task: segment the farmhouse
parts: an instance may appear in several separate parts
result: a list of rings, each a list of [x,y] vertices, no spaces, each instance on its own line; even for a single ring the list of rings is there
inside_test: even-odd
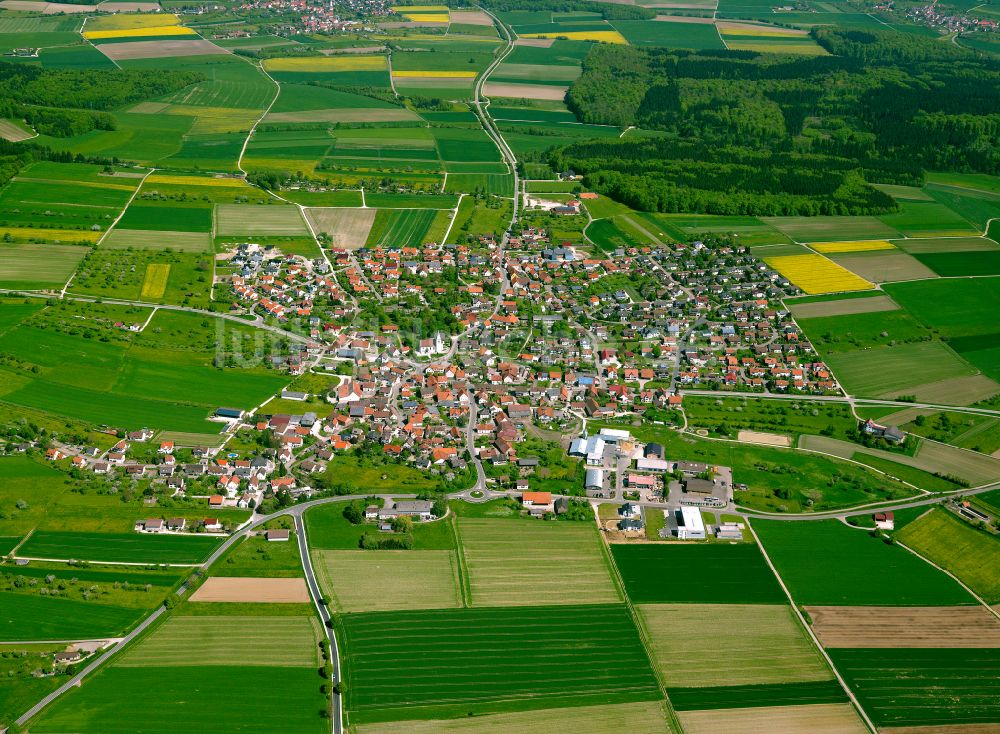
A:
[[[862,429],[866,434],[881,438],[890,443],[900,445],[904,443],[907,435],[895,426],[886,426],[879,424],[869,418],[862,425]]]
[[[414,517],[422,521],[427,521],[435,518],[432,511],[433,505],[432,501],[427,500],[412,500],[408,501],[399,501],[394,504],[394,509],[397,515],[403,516]]]
[[[874,513],[873,518],[877,529],[886,530],[894,530],[894,513],[890,511],[888,512],[880,512]]]
[[[551,492],[524,492],[521,501],[524,508],[529,510],[529,513],[534,516],[540,516],[550,512],[554,512],[554,504]]]
[[[142,532],[151,533],[158,533],[163,531],[165,525],[163,519],[148,519],[140,522],[139,524]]]
[[[265,537],[268,542],[287,542],[290,538],[290,531],[286,529],[276,529],[274,530],[269,530],[265,532]]]

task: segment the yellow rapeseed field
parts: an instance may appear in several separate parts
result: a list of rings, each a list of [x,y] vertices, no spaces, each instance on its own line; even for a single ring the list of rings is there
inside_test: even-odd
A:
[[[812,243],[808,246],[816,251],[825,254],[859,252],[895,249],[894,245],[885,240],[869,240],[865,241],[852,241]]]
[[[807,33],[804,31],[793,29],[771,27],[763,25],[758,25],[721,22],[717,24],[718,29],[721,34],[726,37],[737,37],[741,36],[786,38],[791,37],[807,37]]]
[[[343,56],[296,57],[272,58],[264,60],[264,68],[269,71],[310,72],[366,71],[379,71],[387,68],[387,61],[385,56],[380,55],[360,56],[347,55]]]
[[[871,283],[819,254],[797,255],[779,256],[764,258],[766,263],[780,273],[807,294],[820,294],[837,292],[867,290],[873,287]]]
[[[155,26],[123,29],[85,31],[83,35],[89,40],[109,39],[135,37],[177,36],[186,35],[195,35],[195,31],[187,27],[178,25]]]
[[[162,298],[165,292],[171,267],[169,264],[159,263],[152,263],[147,266],[144,279],[141,290],[140,297],[146,299],[157,299]]]
[[[146,185],[155,185],[155,184],[166,185],[199,186],[222,187],[246,187],[247,185],[242,179],[228,178],[216,178],[196,176],[190,176],[163,174],[155,173],[146,178]]]
[[[448,13],[416,13],[406,12],[401,14],[409,20],[408,21],[426,23],[449,23],[450,18]]]
[[[113,14],[88,18],[85,29],[94,31],[107,30],[133,29],[147,27],[154,27],[168,25],[176,25],[180,23],[178,15],[170,13],[148,13],[144,14],[117,13]]]
[[[103,231],[26,227],[0,227],[0,236],[8,234],[16,240],[25,239],[43,239],[48,241],[73,242],[95,242],[103,235]]]
[[[627,40],[617,31],[612,30],[610,31],[567,31],[525,34],[521,37],[528,38],[566,38],[570,40],[593,41],[624,45],[628,45]]]
[[[474,71],[399,71],[393,70],[393,78],[474,78],[478,73]]]
[[[393,6],[392,10],[396,12],[407,13],[448,12],[448,6],[440,5],[405,5],[401,6]]]

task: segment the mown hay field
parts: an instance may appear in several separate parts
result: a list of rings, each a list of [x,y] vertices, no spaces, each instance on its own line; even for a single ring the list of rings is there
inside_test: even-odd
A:
[[[832,679],[832,673],[789,606],[776,604],[760,605],[714,604],[643,604],[635,607],[647,632],[653,659],[667,687],[704,687],[795,682]]]
[[[25,288],[62,285],[72,274],[79,263],[88,252],[87,248],[77,246],[26,244],[6,244],[0,247],[0,283],[17,288]]]
[[[473,606],[504,606],[597,603],[617,602],[621,599],[612,579],[595,528],[586,523],[529,523],[511,520],[460,518],[457,524],[467,570]]]
[[[1000,603],[1000,539],[971,527],[944,509],[937,509],[910,524],[897,533],[899,540],[955,575],[990,604]]]
[[[311,601],[303,578],[284,578],[224,577],[214,576],[205,581],[189,599],[193,602],[262,603],[306,603]]]
[[[820,255],[809,255],[764,257],[765,262],[787,278],[805,293],[812,294],[866,290],[872,288],[872,283]]]
[[[681,712],[679,716],[686,734],[716,734],[721,731],[730,734],[801,734],[805,732],[812,734],[864,734],[868,731],[850,704],[820,704],[808,705],[745,708]]]
[[[311,72],[373,71],[380,71],[388,68],[387,58],[383,55],[345,55],[341,56],[293,57],[281,57],[266,59],[263,65],[266,71]]]
[[[274,205],[264,206],[242,205],[217,205],[216,210],[216,232],[218,236],[256,235],[289,236],[308,235],[308,230],[297,207]]]
[[[317,550],[312,552],[319,581],[324,593],[333,599],[335,609],[342,613],[452,608],[461,606],[456,553],[447,550],[399,551]]]
[[[173,250],[185,252],[206,252],[211,249],[212,241],[210,233],[139,230],[133,230],[114,228],[104,239],[101,243],[101,248],[112,249],[124,249],[161,250],[169,248]]]
[[[318,621],[311,616],[255,616],[245,617],[225,615],[221,616],[174,616],[157,628],[153,633],[115,662],[115,667],[159,667],[225,665],[299,667],[314,667],[320,665],[318,643],[321,634]]]
[[[322,232],[330,236],[332,246],[353,249],[364,247],[375,220],[377,210],[369,208],[307,208],[305,213],[312,227],[317,233]]]
[[[368,724],[357,727],[358,734],[482,734],[486,732],[506,732],[510,734],[564,734],[568,731],[585,732],[589,734],[664,734],[668,731],[663,704],[655,701],[528,711],[517,711],[451,719],[414,720]]]
[[[879,250],[890,250],[895,249],[895,246],[886,240],[863,240],[859,241],[843,241],[835,242],[813,243],[808,246],[822,254],[853,252],[863,252]]]
[[[350,682],[346,704],[355,725],[387,720],[465,717],[468,713],[656,700],[662,696],[641,641],[625,605],[524,607],[354,614],[342,617],[345,647],[344,676]]]
[[[144,279],[141,288],[140,297],[144,299],[157,300],[163,297],[166,291],[167,284],[171,269],[171,265],[163,263],[151,263],[147,265]]]
[[[908,392],[919,385],[959,376],[975,374],[975,370],[962,360],[951,350],[940,341],[924,341],[907,344],[901,344],[871,349],[826,354],[826,362],[850,394],[877,397],[895,397]],[[943,402],[940,395],[934,402]]]
[[[811,627],[823,646],[831,648],[1000,648],[1000,628],[995,617],[983,606],[946,607],[809,606],[805,608],[812,622]]]

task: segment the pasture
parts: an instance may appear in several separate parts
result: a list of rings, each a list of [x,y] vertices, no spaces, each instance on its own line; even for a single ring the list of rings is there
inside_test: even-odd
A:
[[[663,734],[668,731],[662,702],[642,702],[529,711],[515,711],[452,719],[413,720],[367,724],[356,727],[358,734],[480,734],[491,731],[520,732],[527,734],[564,734],[567,730],[586,732],[590,734],[617,734],[625,730],[631,734]]]
[[[143,609],[103,604],[96,602],[0,591],[0,605],[5,610],[0,624],[0,632],[5,640],[40,640],[91,639],[118,635],[131,627],[145,615]]]
[[[620,597],[612,578],[595,528],[589,523],[543,523],[512,520],[461,517],[458,521],[457,527],[469,581],[470,605],[487,607],[618,602]],[[573,569],[562,574],[556,569]]]
[[[687,734],[714,734],[722,730],[730,734],[757,734],[764,731],[774,734],[799,734],[804,731],[813,734],[865,734],[868,730],[849,703],[798,705],[679,712],[679,718]]]
[[[143,535],[136,533],[61,532],[37,531],[19,549],[18,556],[30,558],[71,559],[101,562],[121,562],[159,564],[196,564],[204,560],[221,541],[217,538],[194,535]]]
[[[902,726],[944,727],[963,724],[994,724],[1000,720],[1000,701],[995,694],[996,682],[1000,676],[1000,649],[834,649],[829,651],[835,665],[858,697],[862,706],[879,727]]]
[[[413,246],[421,244],[435,217],[435,211],[431,209],[378,209],[371,224],[366,242],[367,246]]]
[[[777,604],[753,605],[725,604],[642,604],[635,608],[646,633],[653,659],[666,687],[706,687],[782,683],[832,679],[832,673],[789,606]],[[686,661],[684,665],[676,665],[679,660]]]
[[[785,522],[770,520],[755,520],[751,523],[796,603],[802,605],[944,606],[973,604],[975,600],[955,581],[902,548],[890,545],[859,530],[850,528],[836,520],[808,522]]]
[[[975,529],[943,509],[935,510],[903,528],[898,534],[899,540],[953,574],[990,604],[1000,602],[1000,540],[982,530]]]
[[[469,714],[655,700],[662,696],[638,634],[624,605],[522,607],[379,613],[345,615],[341,620],[345,644],[344,675],[350,682],[346,704],[355,725],[403,719],[465,718]]]
[[[158,668],[227,665],[316,668],[320,663],[318,645],[321,634],[318,620],[310,616],[261,616],[245,617],[227,615],[223,616],[173,616],[114,662],[115,668]]]
[[[629,597],[634,604],[662,603],[667,604],[784,604],[787,600],[756,544],[720,545],[677,543],[673,544],[611,544],[611,552]],[[698,569],[697,573],[686,576],[683,583],[677,583],[674,576],[680,568]]]
[[[418,551],[316,550],[312,552],[318,579],[325,595],[331,596],[335,610],[344,613],[450,608],[462,606],[458,574],[458,561],[453,550],[432,550]]]
[[[238,236],[242,235],[267,236],[295,236],[308,235],[308,230],[297,207],[275,205],[267,206],[227,205],[216,206],[216,231],[218,236]]]
[[[983,606],[949,607],[844,607],[810,606],[805,608],[811,620],[812,630],[825,648],[1000,648],[1000,627],[991,613]]]
[[[72,274],[87,252],[87,248],[65,245],[10,244],[0,246],[0,286],[11,288],[34,288],[63,285]]]

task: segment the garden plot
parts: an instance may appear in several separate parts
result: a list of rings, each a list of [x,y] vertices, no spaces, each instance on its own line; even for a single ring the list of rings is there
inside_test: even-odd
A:
[[[834,676],[788,605],[690,604],[652,604],[635,607],[647,633],[653,659],[667,687],[706,687],[830,680]]]
[[[472,606],[510,606],[540,604],[568,604],[618,602],[620,598],[611,577],[594,527],[586,523],[542,523],[495,519],[461,518],[457,523],[469,578]]]
[[[116,662],[115,667],[161,667],[223,665],[302,667],[313,667],[319,665],[318,645],[320,633],[318,621],[308,616],[256,616],[246,617],[226,616],[174,616]]]
[[[871,297],[805,302],[789,301],[787,304],[794,317],[801,319],[850,315],[869,313],[895,311],[901,308],[890,297],[882,295],[875,295]]]
[[[313,551],[319,580],[324,592],[333,599],[335,608],[342,613],[449,608],[461,606],[456,555],[448,550],[403,551],[369,551],[361,550]]]
[[[1000,648],[1000,625],[992,614],[983,606],[945,607],[842,607],[808,606],[806,610],[812,621],[812,629],[825,648]]]
[[[350,249],[358,249],[365,246],[376,217],[377,210],[372,208],[306,208],[305,214],[314,231],[328,235],[332,246]]]
[[[239,236],[243,235],[266,236],[308,236],[309,232],[297,207],[276,205],[264,206],[242,205],[216,205],[216,236]]]
[[[821,704],[811,705],[784,706],[681,712],[679,715],[686,734],[716,734],[721,731],[730,734],[801,734],[864,734],[868,731],[850,704]]]
[[[265,603],[308,603],[310,599],[305,582],[302,578],[263,578],[241,577],[210,577],[189,599],[193,602]]]

